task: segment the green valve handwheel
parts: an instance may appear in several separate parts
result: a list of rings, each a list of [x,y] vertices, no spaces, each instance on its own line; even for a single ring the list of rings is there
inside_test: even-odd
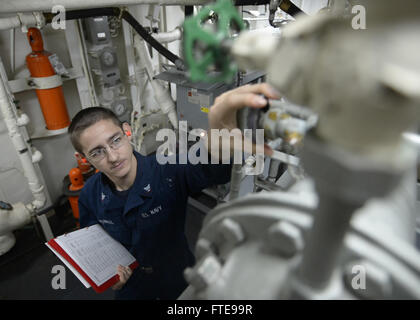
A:
[[[244,23],[230,0],[219,0],[217,3],[204,7],[197,15],[185,20],[184,25],[184,57],[188,68],[191,81],[196,82],[231,82],[237,70],[235,64],[231,62],[230,58],[224,44],[231,38],[233,34],[238,33],[245,28]]]

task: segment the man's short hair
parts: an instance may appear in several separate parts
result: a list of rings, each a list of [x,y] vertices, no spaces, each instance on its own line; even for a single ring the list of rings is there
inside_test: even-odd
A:
[[[68,129],[68,133],[70,134],[70,139],[73,146],[77,152],[83,154],[82,147],[79,140],[81,135],[84,130],[96,123],[102,120],[111,120],[115,124],[120,127],[122,127],[122,123],[114,113],[113,111],[107,108],[101,107],[89,107],[80,111],[74,116]]]

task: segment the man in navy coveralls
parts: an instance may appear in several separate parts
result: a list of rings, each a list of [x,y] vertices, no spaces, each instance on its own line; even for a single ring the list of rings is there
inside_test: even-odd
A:
[[[134,151],[130,143],[131,137],[129,123],[121,124],[118,119],[109,109],[95,107],[81,110],[73,119],[69,129],[70,138],[75,149],[85,157],[99,172],[89,179],[82,190],[79,199],[80,228],[99,223],[114,238],[126,247],[141,265],[132,272],[127,266],[119,266],[117,272],[121,281],[112,287],[116,292],[116,299],[175,299],[188,287],[182,273],[185,268],[194,264],[194,257],[189,248],[184,231],[186,209],[188,196],[212,185],[225,183],[230,180],[231,164],[159,164],[155,155],[143,156]],[[246,106],[258,108],[264,107],[268,102],[261,95],[271,98],[277,98],[276,93],[266,84],[244,86],[227,92],[217,98],[209,113],[209,129],[236,129],[236,110]]]

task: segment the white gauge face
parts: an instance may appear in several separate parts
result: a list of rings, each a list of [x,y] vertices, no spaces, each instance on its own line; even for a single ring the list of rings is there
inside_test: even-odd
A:
[[[124,114],[125,110],[125,108],[124,104],[120,103],[121,104],[117,104],[114,108],[115,112],[117,115],[118,116],[122,116],[120,115]]]
[[[107,51],[105,51],[102,55],[102,61],[106,66],[110,66],[114,64],[115,59],[112,53]]]

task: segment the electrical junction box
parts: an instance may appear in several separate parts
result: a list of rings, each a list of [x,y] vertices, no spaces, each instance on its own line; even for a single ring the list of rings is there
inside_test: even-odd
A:
[[[176,84],[176,103],[178,119],[180,121],[187,121],[187,126],[189,131],[193,129],[199,129],[208,130],[208,113],[216,97],[229,90],[234,88],[236,84],[216,83],[212,83],[192,82],[186,77],[185,73],[177,70],[168,70],[154,77],[157,79],[164,80]],[[257,81],[265,75],[264,73],[257,71],[246,73],[242,78],[242,84],[246,84]]]
[[[94,45],[100,45],[109,44],[111,38],[108,23],[108,16],[103,16],[99,17],[88,18],[84,19],[84,22],[86,31],[86,35],[87,41]]]
[[[120,74],[117,57],[115,50],[111,47],[107,47],[98,52],[99,58],[99,67],[102,74],[103,79],[105,87],[112,87],[117,85],[121,83]]]
[[[89,54],[89,59],[91,70],[95,75],[99,76],[105,88],[110,88],[121,84],[120,72],[118,64],[116,49],[113,45],[110,33],[107,16],[99,17],[83,19],[85,39],[86,37],[87,51]]]

